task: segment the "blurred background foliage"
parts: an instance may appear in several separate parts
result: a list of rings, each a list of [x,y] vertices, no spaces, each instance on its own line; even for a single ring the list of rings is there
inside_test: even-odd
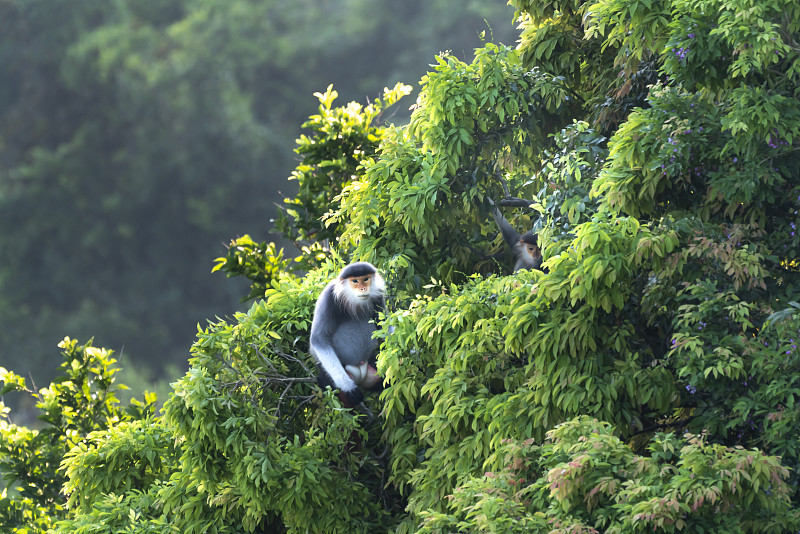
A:
[[[0,0],[0,229],[0,364],[45,384],[56,370],[57,344],[66,333],[114,349],[134,389],[184,365],[198,322],[236,311],[248,281],[209,275],[215,257],[222,256],[231,239],[249,232],[256,241],[273,241],[291,250],[293,242],[270,235],[284,198],[297,195],[298,181],[287,181],[299,157],[292,152],[304,121],[320,104],[313,96],[332,84],[338,93],[337,107],[349,101],[379,102],[381,88],[418,81],[438,51],[449,50],[468,61],[482,41],[514,42],[513,11],[504,1],[409,0],[402,2],[355,0],[83,0]],[[414,94],[393,110],[395,123],[407,121]]]

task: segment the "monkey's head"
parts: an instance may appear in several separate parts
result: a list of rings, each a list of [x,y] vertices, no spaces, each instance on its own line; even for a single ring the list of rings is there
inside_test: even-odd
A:
[[[384,280],[373,265],[367,262],[356,262],[345,267],[338,276],[334,288],[334,294],[342,307],[355,316],[371,313],[375,304],[383,297],[385,288]]]
[[[531,231],[528,231],[520,236],[519,243],[519,247],[520,253],[524,253],[532,259],[530,260],[535,260],[541,258],[541,251],[538,245],[536,234]]]

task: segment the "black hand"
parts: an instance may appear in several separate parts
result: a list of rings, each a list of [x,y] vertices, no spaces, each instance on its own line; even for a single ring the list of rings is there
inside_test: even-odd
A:
[[[342,396],[344,399],[344,403],[346,407],[352,408],[356,406],[361,403],[364,399],[364,393],[357,387],[354,389],[346,392],[342,391]]]

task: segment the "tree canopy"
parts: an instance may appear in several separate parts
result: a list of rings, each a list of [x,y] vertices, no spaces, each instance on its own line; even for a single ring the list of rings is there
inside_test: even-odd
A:
[[[251,279],[253,302],[248,312],[211,322],[197,333],[188,369],[151,426],[132,423],[89,434],[63,457],[68,509],[52,514],[56,532],[619,532],[794,532],[800,529],[798,478],[800,305],[796,300],[800,175],[797,114],[800,110],[800,7],[791,1],[707,0],[513,2],[521,35],[516,49],[487,42],[469,62],[441,53],[425,76],[408,125],[377,125],[370,120],[407,92],[402,85],[386,90],[380,105],[333,107],[333,89],[318,94],[320,109],[300,141],[299,198],[289,202],[286,221],[310,252],[296,263],[266,243],[237,239],[219,269]],[[307,341],[315,300],[327,281],[349,260],[371,261],[386,275],[390,307],[380,322],[378,368],[388,387],[379,395],[367,395],[365,410],[344,409],[333,391],[317,386]],[[496,205],[516,227],[536,229],[546,269],[509,274],[511,262],[490,216]],[[135,439],[163,459],[157,468],[126,445]],[[329,210],[314,202],[330,183],[340,186]]]
[[[447,11],[453,0],[410,0],[398,3],[333,0],[327,2],[262,0],[126,0],[116,1],[8,0],[0,5],[0,255],[0,323],[0,361],[43,383],[53,378],[55,346],[65,333],[114,348],[122,358],[158,369],[168,362],[182,365],[197,322],[238,309],[243,286],[207,274],[231,237],[249,234],[263,240],[270,232],[283,195],[294,196],[298,184],[285,181],[296,163],[291,147],[303,121],[315,108],[311,95],[333,82],[350,99],[376,95],[389,80],[417,79],[439,49],[470,50],[480,43],[479,33],[491,31],[483,19],[505,23],[512,15],[507,6],[476,1],[459,2],[460,9]],[[293,245],[284,237],[278,248]]]

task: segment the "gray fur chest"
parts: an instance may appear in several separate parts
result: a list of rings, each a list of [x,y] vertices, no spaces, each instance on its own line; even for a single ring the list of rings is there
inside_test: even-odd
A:
[[[362,362],[368,361],[373,354],[378,348],[379,344],[379,340],[372,338],[372,334],[376,329],[375,323],[366,323],[362,321],[349,320],[341,323],[337,329],[333,336],[333,343],[334,349],[340,360],[345,365],[356,365]]]

